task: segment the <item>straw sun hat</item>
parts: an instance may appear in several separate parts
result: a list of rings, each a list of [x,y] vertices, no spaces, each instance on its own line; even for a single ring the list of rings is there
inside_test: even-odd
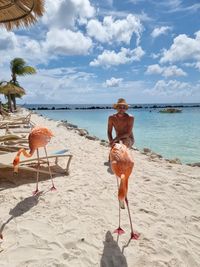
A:
[[[118,109],[118,107],[123,105],[124,107],[125,105],[127,110],[129,106],[126,102],[125,99],[121,98],[119,99],[118,99],[117,103],[113,105],[113,106],[114,109]]]

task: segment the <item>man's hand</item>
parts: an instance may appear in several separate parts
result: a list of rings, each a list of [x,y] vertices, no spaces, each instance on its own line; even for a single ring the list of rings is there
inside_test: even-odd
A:
[[[117,137],[115,138],[111,141],[109,142],[111,143],[109,143],[111,147],[116,143],[120,141],[119,140]]]
[[[113,140],[109,142],[110,147],[112,147],[114,143],[114,140]]]

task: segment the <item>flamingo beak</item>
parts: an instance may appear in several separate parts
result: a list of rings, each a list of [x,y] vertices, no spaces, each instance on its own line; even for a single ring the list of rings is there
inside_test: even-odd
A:
[[[14,174],[18,174],[18,165],[16,165],[17,166],[14,166],[13,174],[14,172]]]

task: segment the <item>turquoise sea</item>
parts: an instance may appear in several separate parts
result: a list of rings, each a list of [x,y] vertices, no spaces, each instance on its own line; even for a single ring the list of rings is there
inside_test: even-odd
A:
[[[189,163],[200,162],[200,107],[182,107],[182,112],[172,114],[164,113],[160,113],[158,108],[145,107],[137,109],[129,109],[128,113],[132,114],[135,118],[134,128],[135,146],[140,149],[147,147],[169,159],[178,158],[184,163]],[[68,105],[72,110],[36,110],[38,113],[55,120],[66,120],[71,123],[78,125],[78,127],[87,129],[91,135],[94,135],[102,139],[107,139],[107,124],[108,116],[116,112],[112,109],[94,109],[90,110],[86,109],[83,110],[75,109],[74,108],[81,105]],[[44,105],[26,105],[26,107],[31,108],[40,106],[44,107]],[[54,108],[61,107],[61,105],[45,105],[49,108],[56,107]],[[62,105],[64,108],[66,105]]]

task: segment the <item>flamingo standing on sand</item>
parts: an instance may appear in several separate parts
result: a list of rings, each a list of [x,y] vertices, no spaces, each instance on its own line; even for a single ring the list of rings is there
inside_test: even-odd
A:
[[[116,176],[117,180],[118,191],[119,209],[119,226],[114,232],[119,234],[119,235],[124,233],[124,231],[120,226],[120,210],[125,208],[124,202],[126,203],[128,211],[129,221],[130,219],[131,235],[131,239],[138,239],[139,235],[133,232],[133,228],[132,223],[130,212],[127,195],[128,189],[128,181],[129,177],[131,174],[134,166],[134,162],[130,153],[128,149],[125,145],[120,143],[120,144],[117,143],[112,146],[110,153],[110,158],[111,166],[112,170]],[[120,179],[120,186],[119,184],[119,180],[117,179]]]
[[[38,161],[36,189],[33,193],[35,195],[39,192],[38,188],[39,172],[40,161],[39,160],[39,152],[38,148],[43,147],[44,147],[45,152],[51,180],[52,184],[51,190],[56,190],[55,186],[54,185],[49,162],[46,149],[46,146],[49,142],[53,136],[53,134],[48,128],[44,127],[34,127],[30,133],[28,137],[30,151],[29,153],[23,148],[19,150],[13,162],[14,169],[14,173],[18,173],[18,168],[20,160],[20,155],[22,152],[25,157],[31,157],[34,153],[36,149],[37,151],[37,157]]]

